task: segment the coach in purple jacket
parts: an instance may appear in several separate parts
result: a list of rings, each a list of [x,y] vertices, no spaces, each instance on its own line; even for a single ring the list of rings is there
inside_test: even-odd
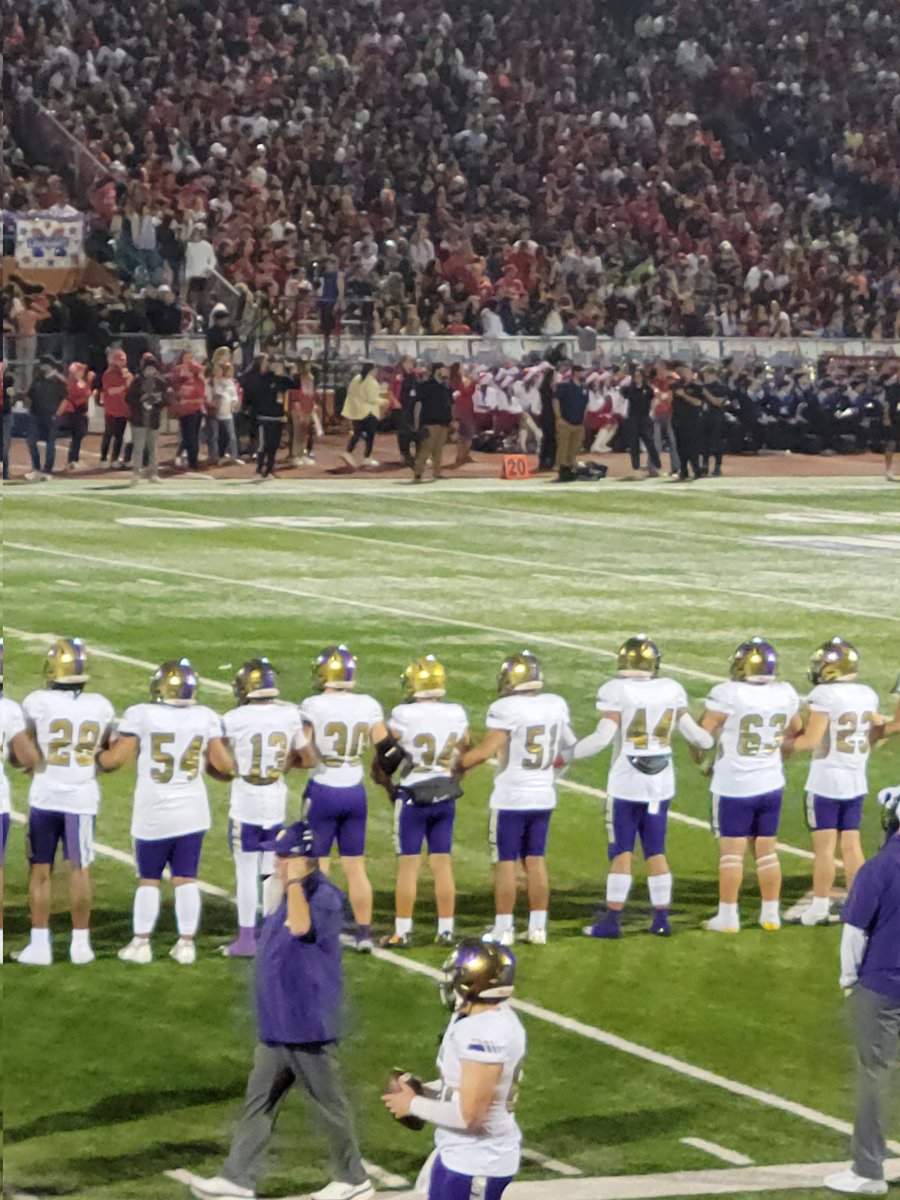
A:
[[[280,1103],[295,1083],[300,1085],[310,1098],[331,1149],[336,1179],[314,1195],[311,1200],[369,1200],[375,1193],[361,1162],[349,1105],[343,1092],[335,1056],[343,994],[341,932],[344,910],[344,895],[318,868],[311,831],[303,821],[284,827],[269,846],[276,854],[275,894],[268,902],[272,909],[263,922],[256,957],[256,1008],[259,1040],[243,1106],[221,1178],[194,1181],[191,1189],[200,1200],[253,1200]]]

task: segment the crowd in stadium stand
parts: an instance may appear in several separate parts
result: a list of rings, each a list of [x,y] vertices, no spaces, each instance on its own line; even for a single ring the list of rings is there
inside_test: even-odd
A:
[[[11,70],[108,169],[95,180],[90,202],[117,266],[138,283],[170,286],[203,313],[212,306],[207,283],[212,266],[250,291],[277,324],[333,332],[341,322],[377,332],[559,335],[564,333],[866,337],[900,337],[900,19],[891,1],[788,0],[776,7],[745,0],[565,0],[485,0],[446,7],[432,0],[357,0],[340,5],[186,0],[172,19],[163,0],[49,0],[45,3],[2,0],[4,45]],[[13,208],[60,188],[15,153],[9,188]]]

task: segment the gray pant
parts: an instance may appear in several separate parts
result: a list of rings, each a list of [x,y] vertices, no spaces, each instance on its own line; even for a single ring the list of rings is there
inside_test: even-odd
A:
[[[667,441],[669,449],[670,471],[673,475],[680,471],[680,464],[671,417],[660,417],[653,420],[654,441],[658,456],[662,460],[663,448],[663,438]]]
[[[223,1170],[224,1177],[241,1186],[254,1189],[262,1172],[264,1156],[271,1137],[280,1104],[295,1082],[303,1088],[312,1101],[316,1116],[330,1145],[335,1180],[355,1184],[366,1182],[367,1177],[361,1161],[350,1107],[342,1088],[334,1045],[272,1046],[259,1043],[256,1048],[254,1063],[248,1082],[244,1106],[233,1135],[231,1149]]]
[[[857,1058],[857,1106],[852,1143],[854,1171],[866,1179],[884,1180],[884,1163],[887,1153],[885,1134],[888,1118],[890,1077],[900,1061],[900,1001],[858,985],[854,988],[850,1003]]]
[[[145,447],[148,455],[147,468],[147,476],[155,476],[157,472],[157,447],[158,431],[141,426],[137,427],[132,424],[133,454],[133,471],[136,478],[142,474]]]

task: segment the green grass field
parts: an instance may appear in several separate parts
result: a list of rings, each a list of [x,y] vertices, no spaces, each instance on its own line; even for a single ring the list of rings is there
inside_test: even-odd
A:
[[[583,490],[486,482],[409,490],[400,484],[274,484],[260,489],[202,482],[136,491],[93,483],[4,494],[4,612],[7,693],[19,699],[38,684],[47,633],[81,635],[95,650],[92,684],[122,708],[145,696],[150,664],[187,653],[206,681],[200,698],[224,711],[233,672],[246,657],[267,653],[280,669],[284,696],[299,700],[308,690],[310,658],[324,645],[344,639],[359,655],[361,685],[389,707],[399,698],[398,675],[412,655],[434,650],[448,666],[451,696],[465,704],[479,733],[501,657],[526,645],[543,659],[548,686],[567,697],[579,734],[594,727],[593,696],[624,636],[647,629],[662,646],[664,666],[687,686],[696,715],[738,640],[760,632],[780,649],[784,675],[802,689],[808,655],[818,642],[838,632],[856,643],[886,712],[898,666],[897,564],[900,547],[900,495],[873,480],[785,480],[701,482],[695,489],[618,484]],[[181,970],[162,953],[174,938],[171,899],[164,906],[153,967],[129,969],[114,958],[129,937],[133,870],[104,856],[96,865],[95,965],[70,967],[62,874],[54,922],[57,964],[45,971],[6,964],[4,975],[4,1161],[6,1186],[40,1194],[115,1200],[175,1200],[187,1191],[161,1173],[179,1167],[214,1174],[244,1085],[253,1037],[249,966],[214,955],[235,923],[230,901],[206,897],[198,966]],[[674,822],[669,847],[676,882],[676,936],[665,942],[646,937],[646,889],[638,878],[626,939],[602,945],[577,936],[602,892],[607,862],[600,801],[589,792],[563,787],[551,837],[551,943],[521,950],[518,995],[535,1005],[833,1118],[852,1116],[851,1064],[837,979],[838,930],[788,928],[773,936],[756,929],[756,884],[748,875],[742,935],[721,940],[699,929],[716,901],[716,848],[707,829]],[[679,1139],[704,1137],[767,1165],[844,1158],[847,1136],[814,1117],[796,1115],[534,1017],[525,1017],[531,1045],[520,1111],[527,1146],[593,1175],[667,1172],[725,1165]],[[342,1051],[368,1160],[413,1180],[429,1145],[391,1123],[377,1100],[386,1069],[397,1063],[427,1072],[444,1019],[432,982],[386,961],[348,956],[348,1036]],[[460,931],[479,932],[492,913],[486,822],[487,768],[467,781],[456,842]],[[315,1132],[296,1098],[284,1110],[265,1196],[302,1193],[327,1181]],[[372,787],[369,843],[379,932],[391,923],[393,870],[388,804]],[[22,829],[14,826],[6,870],[6,950],[21,946],[29,928]],[[131,775],[105,777],[98,841],[128,853]],[[200,870],[206,882],[230,889],[226,787],[210,783],[215,821]],[[708,787],[681,745],[677,752],[679,813],[702,820],[708,813]],[[782,837],[792,848],[809,849],[800,800],[806,761],[791,761]],[[436,967],[430,888],[423,873],[415,960]],[[900,743],[872,754],[871,793],[900,778]],[[786,905],[808,891],[810,863],[788,852],[783,858]],[[565,782],[602,788],[606,759],[571,769]],[[873,799],[864,834],[869,852],[880,842]],[[24,810],[27,785],[16,779],[13,804]],[[300,773],[290,781],[294,812],[304,783]],[[531,1162],[522,1178],[555,1178]]]

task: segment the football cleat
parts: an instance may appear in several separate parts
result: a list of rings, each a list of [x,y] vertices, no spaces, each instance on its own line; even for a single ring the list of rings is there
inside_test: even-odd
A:
[[[184,707],[194,704],[198,680],[196,673],[187,658],[165,662],[158,668],[151,680],[149,692],[151,702]]]
[[[515,930],[510,930],[496,931],[493,927],[482,935],[481,942],[487,944],[494,944],[506,947],[511,947],[515,944],[516,938]]]
[[[19,954],[12,954],[13,959],[22,965],[47,966],[52,965],[52,950],[51,946],[39,947],[30,941]]]
[[[582,933],[586,936],[603,940],[609,940],[621,938],[622,934],[619,914],[611,912],[606,912],[591,925],[582,928]]]
[[[877,798],[882,810],[881,815],[882,826],[886,834],[891,835],[900,831],[900,786],[881,789],[878,793]]]
[[[86,945],[70,945],[70,950],[69,954],[70,960],[74,965],[86,965],[95,961],[95,954],[89,943]]]
[[[257,951],[257,944],[255,934],[248,930],[241,930],[236,940],[229,944],[220,947],[220,952],[223,956],[231,958],[255,958]]]
[[[409,701],[415,698],[425,699],[432,698],[436,699],[444,696],[446,692],[446,670],[434,655],[428,654],[410,663],[404,671],[401,679],[404,695]]]
[[[464,939],[454,949],[442,966],[443,980],[439,985],[440,994],[445,1005],[456,1012],[476,1001],[497,1001],[509,998],[514,991],[516,960],[511,951],[498,943]]]
[[[359,953],[366,954],[371,954],[374,948],[374,943],[370,933],[364,934],[357,934],[355,939],[354,946],[355,950]]]
[[[412,933],[395,933],[382,937],[379,944],[384,948],[395,949],[406,949],[411,947],[413,943]]]
[[[355,687],[356,681],[357,659],[344,644],[324,649],[315,659],[313,665],[313,685],[319,693],[327,688],[349,690]]]
[[[627,639],[619,649],[617,669],[620,676],[627,677],[653,677],[658,674],[661,658],[660,651],[654,642],[645,634],[639,634]]]
[[[547,931],[544,929],[539,930],[531,930],[521,933],[517,940],[520,942],[533,945],[546,945],[548,941]]]
[[[508,657],[501,665],[497,681],[498,695],[504,696],[520,693],[539,691],[543,687],[542,671],[538,658],[524,649],[521,653]]]
[[[772,645],[758,636],[738,646],[731,658],[729,666],[729,677],[735,681],[766,682],[775,678],[777,670],[778,656]]]
[[[179,965],[193,965],[196,961],[196,947],[193,939],[179,938],[170,951],[169,956],[175,960]]]
[[[770,920],[764,920],[760,917],[758,923],[763,930],[767,932],[773,932],[780,931],[782,927],[781,919],[780,918],[776,921]]]
[[[707,931],[728,934],[737,934],[740,930],[740,924],[733,925],[718,916],[702,922],[702,928]]]
[[[192,1195],[199,1200],[255,1200],[257,1194],[251,1189],[242,1187],[222,1177],[217,1177],[209,1179],[194,1178],[189,1185]]]
[[[60,638],[48,649],[44,663],[44,675],[49,684],[83,684],[89,680],[88,666],[88,656],[84,642],[79,638]]]
[[[448,931],[439,932],[435,935],[434,942],[437,945],[449,948],[456,944],[456,936],[454,932]]]
[[[857,679],[859,668],[859,654],[850,643],[839,637],[834,637],[817,648],[811,656],[808,674],[810,681],[815,685],[841,681],[852,681]]]
[[[655,936],[670,937],[672,932],[670,923],[668,913],[661,910],[656,910],[653,915],[649,932]]]
[[[117,956],[121,961],[132,962],[141,965],[146,965],[152,962],[153,958],[152,948],[149,938],[134,937],[129,944],[118,951]]]
[[[372,1200],[376,1194],[374,1186],[367,1179],[365,1182],[354,1184],[337,1181],[330,1183],[322,1189],[310,1195],[310,1200]]]
[[[266,657],[249,660],[237,672],[233,682],[233,691],[239,705],[243,705],[254,699],[272,699],[280,696],[275,669]]]

